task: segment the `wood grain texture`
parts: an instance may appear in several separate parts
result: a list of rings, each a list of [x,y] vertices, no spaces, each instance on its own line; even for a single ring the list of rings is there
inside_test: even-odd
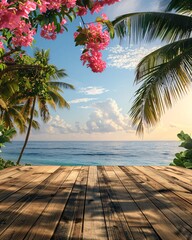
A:
[[[120,240],[192,240],[192,171],[178,167],[146,166],[74,166],[67,167],[51,166],[25,166],[23,167],[14,167],[0,171],[0,239],[5,240]]]

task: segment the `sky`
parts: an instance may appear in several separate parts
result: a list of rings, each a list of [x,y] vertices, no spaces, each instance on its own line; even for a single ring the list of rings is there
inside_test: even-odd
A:
[[[144,136],[141,138],[137,136],[135,130],[132,126],[129,116],[129,112],[134,98],[134,93],[139,86],[134,85],[135,68],[138,62],[147,54],[160,47],[160,43],[156,42],[149,44],[143,42],[138,45],[130,45],[125,42],[121,45],[118,39],[112,40],[107,50],[103,51],[104,60],[107,62],[107,69],[102,73],[92,73],[91,70],[82,65],[80,60],[81,48],[74,46],[73,34],[77,26],[82,24],[78,18],[74,23],[68,25],[69,31],[57,37],[55,41],[45,40],[37,36],[34,47],[46,49],[50,49],[51,62],[59,68],[64,68],[68,75],[63,81],[74,85],[75,90],[65,90],[63,96],[70,105],[70,109],[58,109],[55,111],[50,108],[51,117],[49,122],[45,124],[41,122],[41,130],[32,132],[29,140],[56,141],[99,141],[103,140],[118,141],[153,140],[177,140],[177,134],[182,130],[188,133],[192,132],[192,110],[191,106],[192,92],[176,103],[173,108],[167,111],[157,126],[152,129],[146,129]],[[161,0],[120,0],[122,1],[104,9],[110,20],[124,13],[143,11],[161,11]],[[25,135],[18,135],[15,140],[24,140]],[[90,17],[88,17],[85,21],[90,21]],[[33,52],[32,48],[27,51]]]

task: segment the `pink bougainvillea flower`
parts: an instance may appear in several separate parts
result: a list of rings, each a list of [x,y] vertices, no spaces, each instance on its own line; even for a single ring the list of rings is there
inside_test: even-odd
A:
[[[87,9],[88,8],[84,7],[79,6],[78,9],[77,15],[79,16],[83,16],[87,14]]]

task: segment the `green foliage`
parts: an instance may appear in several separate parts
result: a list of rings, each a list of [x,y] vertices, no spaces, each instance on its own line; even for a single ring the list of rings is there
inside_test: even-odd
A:
[[[16,166],[20,166],[18,165],[14,162],[10,160],[4,160],[4,159],[0,157],[0,170],[2,170],[6,168]],[[31,166],[31,164],[25,164],[25,166]]]
[[[107,20],[102,19],[104,18],[98,17],[96,18],[96,22],[101,22],[99,23],[105,24],[110,34],[110,37],[113,39],[115,35],[115,30],[113,25],[111,21]]]
[[[4,146],[4,143],[9,142],[10,142],[10,139],[16,134],[16,130],[13,128],[6,128],[4,125],[4,123],[0,123],[0,148]],[[0,151],[1,153],[1,149]]]
[[[1,151],[1,147],[4,147],[4,145],[6,142],[10,142],[10,139],[16,134],[16,130],[13,128],[6,128],[3,122],[1,123],[0,124],[0,153]],[[0,156],[0,170],[4,169],[5,168],[15,166],[15,163],[9,160],[7,161],[3,159]]]
[[[190,169],[192,169],[192,138],[187,134],[186,134],[182,131],[176,136],[183,142],[180,145],[180,147],[183,147],[188,150],[182,151],[180,152],[175,154],[175,157],[173,161],[170,165],[173,166],[177,166],[184,167]]]
[[[16,166],[16,165],[13,161],[7,160],[7,161],[1,158],[0,159],[0,170],[2,170],[2,169],[14,166]]]
[[[133,104],[130,110],[130,116],[133,126],[137,128],[137,133],[143,135],[145,127],[154,127],[160,120],[166,109],[172,108],[174,101],[179,99],[190,90],[192,78],[191,58],[192,54],[192,40],[191,36],[192,32],[192,14],[192,0],[184,0],[180,1],[176,0],[171,0],[169,1],[165,1],[167,6],[164,12],[138,12],[125,14],[116,18],[112,23],[115,29],[117,36],[121,39],[127,37],[130,43],[134,43],[138,44],[142,41],[149,42],[156,40],[161,40],[163,46],[144,57],[137,66],[136,71],[135,83],[139,85],[138,89],[135,93]]]

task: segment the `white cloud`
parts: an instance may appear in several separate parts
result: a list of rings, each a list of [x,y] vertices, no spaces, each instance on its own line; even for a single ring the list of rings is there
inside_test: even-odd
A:
[[[151,52],[156,50],[159,47],[150,47],[152,48],[140,47],[135,49],[132,47],[123,47],[119,45],[117,45],[117,46],[109,48],[108,47],[109,52],[108,59],[108,66],[123,69],[134,69],[141,60],[141,59],[147,55]]]
[[[102,87],[88,86],[90,87],[82,88],[80,89],[79,92],[87,95],[99,95],[109,91],[109,90],[106,89]]]
[[[92,106],[80,106],[81,109],[88,109],[92,108]]]
[[[68,102],[71,104],[85,103],[91,101],[96,100],[96,98],[78,98],[80,99],[75,99]]]
[[[51,117],[45,129],[46,132],[50,134],[55,134],[59,133],[61,134],[68,133],[72,133],[74,131],[72,126],[70,124],[66,123],[64,119],[63,119],[58,115],[54,116],[56,117]]]
[[[123,133],[127,133],[127,132],[131,133],[133,129],[130,123],[129,117],[127,114],[123,114],[121,110],[114,99],[109,99],[102,102],[98,102],[93,105],[94,110],[90,114],[87,121],[84,123],[76,121],[73,125],[68,123],[58,115],[50,118],[49,122],[44,126],[46,127],[41,128],[41,134],[45,133],[53,135],[72,134],[77,134],[90,133],[88,134],[97,133],[116,133],[114,132]]]
[[[107,101],[95,103],[94,106],[95,110],[90,114],[89,119],[86,123],[86,127],[87,127],[86,131],[89,133],[93,133],[98,132],[102,133],[121,131],[128,132],[131,128],[129,123],[129,119],[128,115],[123,114],[121,110],[118,106],[115,100],[111,99],[108,99]]]

